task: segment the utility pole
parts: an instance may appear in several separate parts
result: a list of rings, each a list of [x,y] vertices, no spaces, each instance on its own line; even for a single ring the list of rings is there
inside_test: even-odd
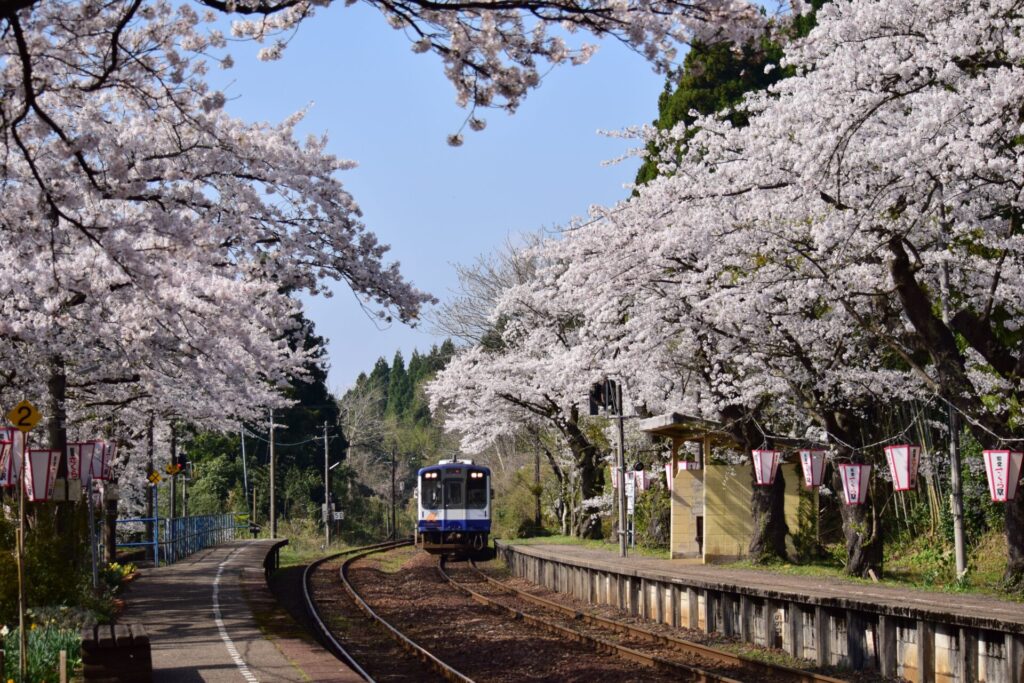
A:
[[[392,540],[397,538],[396,519],[396,500],[395,485],[396,463],[396,455],[394,446],[391,451],[391,536]]]
[[[188,472],[188,464],[187,461],[181,472],[182,488],[182,517],[187,518],[188,516],[188,501],[187,494]]]
[[[269,445],[269,493],[270,515],[270,533],[271,539],[276,539],[277,525],[275,491],[275,427],[273,411],[271,409],[270,414]]]
[[[959,420],[954,406],[947,401],[950,436],[950,445],[951,487],[950,502],[954,531],[954,544],[957,579],[962,578],[967,572],[966,551],[966,542],[963,525],[963,500],[959,443]],[[950,292],[948,264],[943,261],[940,273],[940,289],[941,319],[948,328],[950,322],[949,311],[949,300]],[[943,241],[948,242],[948,234],[949,223],[944,220],[941,224]]]
[[[155,441],[154,414],[150,412],[147,424],[147,475],[155,471]],[[146,515],[147,521],[145,525],[146,531],[146,538],[153,539],[155,532],[154,520],[158,512],[154,506],[154,496],[152,492],[146,498]],[[158,566],[158,557],[153,556],[154,566]],[[153,487],[153,492],[156,492],[155,483]]]
[[[172,474],[170,477],[170,504],[169,517],[172,521],[176,516],[177,494],[177,485],[176,487],[177,476]],[[172,420],[171,425],[171,440],[170,444],[171,452],[171,463],[172,467],[178,463],[177,450],[177,442],[176,425]],[[174,529],[173,521],[170,528]]]
[[[324,432],[323,436],[324,442],[324,484],[325,488],[324,495],[324,509],[325,551],[330,545],[330,534],[331,516],[329,490],[329,463],[328,440],[328,429],[327,422],[324,421],[323,428]]]
[[[956,570],[958,579],[962,578],[967,570],[965,539],[963,524],[964,509],[963,504],[961,474],[959,420],[955,409],[950,403],[948,409],[950,433],[951,492],[950,501],[953,520]]]
[[[241,447],[243,471],[243,487],[247,509],[249,505],[249,493],[247,473],[247,464],[245,438],[245,431],[244,426],[240,426]]]
[[[624,445],[624,422],[621,385],[617,382],[613,390],[616,395],[614,403],[616,407],[618,439],[617,458],[618,499],[619,549],[620,557],[627,557],[627,522],[626,505],[625,482]]]
[[[18,487],[19,491],[18,504],[19,523],[17,533],[17,564],[19,615],[19,681],[27,681],[27,658],[28,654],[26,613],[27,605],[25,563],[25,497],[27,455],[29,431],[22,431],[22,446],[20,470],[18,477]],[[15,457],[13,451],[15,446],[13,443],[11,457]]]

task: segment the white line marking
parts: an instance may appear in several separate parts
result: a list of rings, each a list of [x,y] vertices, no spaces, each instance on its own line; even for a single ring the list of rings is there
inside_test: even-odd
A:
[[[258,679],[249,669],[246,663],[238,651],[228,633],[222,617],[219,600],[219,585],[224,568],[241,548],[237,548],[231,552],[227,558],[218,565],[217,573],[213,583],[212,603],[215,620],[220,636],[229,654],[242,675],[248,683],[258,683]]]

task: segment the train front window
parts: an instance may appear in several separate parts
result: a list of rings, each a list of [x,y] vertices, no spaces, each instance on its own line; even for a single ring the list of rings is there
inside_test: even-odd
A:
[[[488,485],[486,476],[481,472],[471,472],[467,482],[466,507],[470,509],[484,509],[487,505],[487,489]]]
[[[463,492],[462,490],[463,482],[462,478],[456,479],[447,479],[444,481],[445,507],[462,507],[463,503]]]
[[[427,473],[434,474],[435,478],[428,478],[426,475],[421,478],[421,503],[423,508],[429,510],[438,510],[442,505],[442,481],[436,477],[436,473]]]

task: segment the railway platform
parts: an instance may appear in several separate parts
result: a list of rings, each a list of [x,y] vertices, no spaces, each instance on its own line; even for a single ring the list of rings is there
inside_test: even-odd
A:
[[[835,579],[786,575],[700,564],[691,561],[631,556],[621,559],[617,552],[569,545],[533,545],[498,542],[498,552],[515,575],[593,604],[609,605],[653,621],[710,632],[719,632],[761,645],[782,648],[794,656],[815,661],[818,665],[875,669],[887,676],[900,676],[911,681],[1024,683],[1024,604],[978,595],[941,593]]]
[[[292,683],[326,681],[361,681],[359,677],[308,637],[300,637],[298,627],[292,630],[273,628],[266,634],[263,629],[276,620],[291,620],[280,609],[266,585],[263,562],[276,541],[258,540],[232,542],[204,550],[176,564],[145,570],[124,594],[127,609],[118,621],[141,623],[151,638],[153,679],[156,683],[254,683],[258,681]]]

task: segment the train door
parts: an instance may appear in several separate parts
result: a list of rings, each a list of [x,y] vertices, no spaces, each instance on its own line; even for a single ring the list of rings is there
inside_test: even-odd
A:
[[[464,481],[462,470],[453,470],[447,473],[444,482],[444,518],[446,530],[454,527],[448,523],[457,521],[462,522],[465,517],[464,506],[465,508]],[[459,528],[461,524],[453,526]]]

